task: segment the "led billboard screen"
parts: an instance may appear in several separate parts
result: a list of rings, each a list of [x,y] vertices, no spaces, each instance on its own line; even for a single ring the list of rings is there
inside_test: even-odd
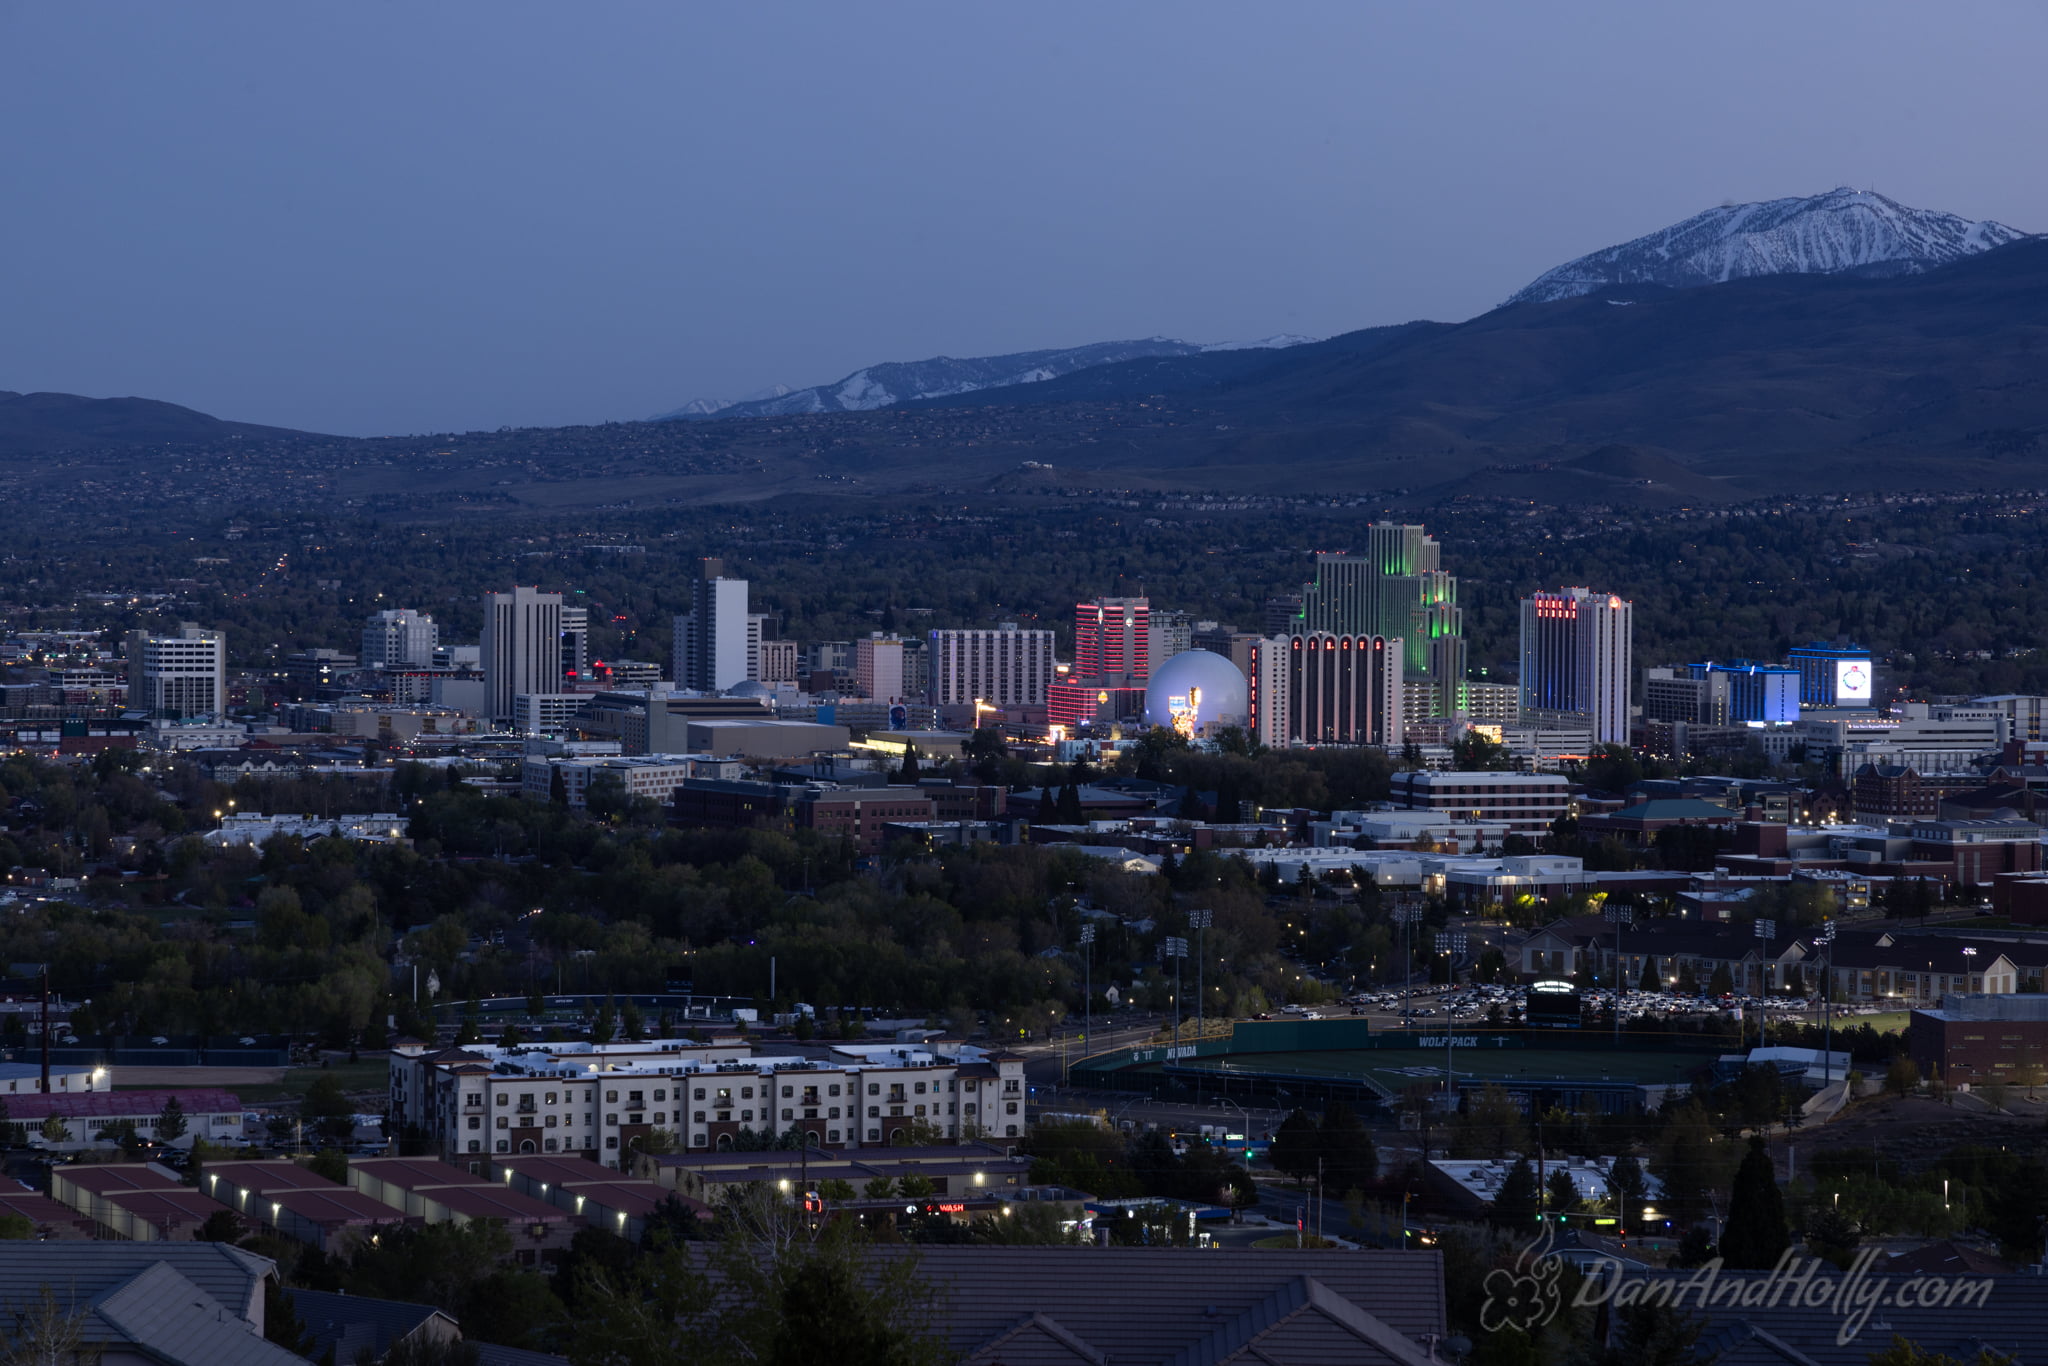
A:
[[[1871,666],[1869,660],[1842,660],[1835,663],[1835,696],[1837,703],[1868,702],[1872,697],[1872,679]]]

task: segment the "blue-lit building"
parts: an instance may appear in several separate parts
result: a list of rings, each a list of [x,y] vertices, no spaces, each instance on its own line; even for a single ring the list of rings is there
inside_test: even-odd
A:
[[[1707,724],[1788,723],[1798,720],[1803,691],[1803,676],[1798,668],[1739,660],[1698,663],[1689,666],[1693,679],[1706,683],[1699,720]]]
[[[1800,702],[1807,707],[1869,707],[1875,704],[1873,661],[1869,649],[1851,644],[1837,646],[1814,642],[1788,651],[1788,662],[1800,675]]]

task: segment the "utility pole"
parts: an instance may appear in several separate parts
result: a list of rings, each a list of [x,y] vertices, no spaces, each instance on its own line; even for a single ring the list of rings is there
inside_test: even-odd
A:
[[[49,966],[46,962],[41,969],[40,1052],[41,1066],[41,1092],[46,1096],[50,1094],[50,1041],[51,1029],[49,1011]]]

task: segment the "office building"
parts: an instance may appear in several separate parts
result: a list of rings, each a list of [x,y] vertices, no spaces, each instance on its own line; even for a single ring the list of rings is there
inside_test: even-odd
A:
[[[758,648],[758,670],[757,681],[770,685],[797,683],[798,675],[799,650],[796,642],[782,639],[761,639]]]
[[[904,674],[904,643],[900,637],[877,632],[854,643],[854,678],[856,691],[863,697],[880,702],[897,702],[908,696]]]
[[[772,630],[772,618],[767,614],[750,613],[748,617],[746,643],[747,679],[754,681],[763,681],[763,647]]]
[[[1632,663],[1631,604],[1617,596],[1575,586],[1556,593],[1535,593],[1521,602],[1521,699],[1524,724],[1577,720],[1590,721],[1594,743],[1627,744],[1629,740]]]
[[[1475,725],[1516,726],[1520,720],[1520,687],[1515,684],[1468,681],[1464,688],[1467,718]]]
[[[1802,675],[1798,669],[1739,660],[1690,665],[1691,676],[1705,685],[1701,700],[1702,714],[1689,719],[1712,725],[1740,725],[1752,723],[1790,723],[1798,720]]]
[[[1821,641],[1788,650],[1788,663],[1800,672],[1800,704],[1810,707],[1837,707],[1866,708],[1874,705],[1873,663],[1869,650],[1854,645],[1832,646]]]
[[[1562,775],[1489,771],[1439,771],[1420,770],[1395,773],[1391,780],[1391,801],[1412,809],[1446,812],[1477,823],[1506,825],[1510,831],[1532,836],[1546,835],[1554,821],[1568,813],[1570,781]]]
[[[673,677],[679,687],[705,692],[722,692],[750,679],[758,669],[760,619],[748,613],[748,581],[723,577],[721,563],[707,560],[703,576],[691,583],[691,611],[674,618]]]
[[[1646,669],[1643,686],[1642,715],[1645,722],[1701,724],[1707,713],[1707,681],[1703,678],[1695,677],[1689,672],[1666,667]]]
[[[1188,613],[1153,609],[1148,614],[1148,638],[1147,653],[1148,661],[1162,661],[1195,647],[1192,637],[1193,620]]]
[[[985,703],[997,707],[1046,705],[1054,671],[1054,633],[1046,629],[1021,629],[1014,623],[1005,623],[994,629],[949,629],[929,633],[930,702],[939,706]]]
[[[1256,740],[1269,747],[1328,744],[1364,744],[1399,747],[1403,731],[1402,642],[1378,637],[1362,638],[1317,634],[1269,637],[1253,645],[1248,673],[1249,726]]]
[[[1441,546],[1418,525],[1378,523],[1369,528],[1366,553],[1317,554],[1315,581],[1304,587],[1296,632],[1402,639],[1405,677],[1426,679],[1435,684],[1433,715],[1449,715],[1463,709],[1466,653],[1456,579],[1441,568]]]
[[[437,625],[431,616],[411,609],[395,609],[378,612],[369,618],[362,635],[360,661],[364,668],[432,667],[439,642]]]
[[[161,636],[134,630],[127,635],[128,704],[160,719],[183,719],[223,715],[226,708],[225,634],[216,630],[204,630],[191,623],[181,623],[176,634]]]
[[[2036,741],[2048,738],[2048,728],[2044,728],[2044,719],[2048,719],[2048,697],[2013,694],[2004,694],[1973,698],[1969,704],[1973,710],[1998,712],[2007,718],[2009,738]]]
[[[552,694],[560,691],[561,595],[517,586],[508,592],[485,594],[481,655],[484,676],[485,714],[494,721],[512,721],[516,697],[522,694]]]
[[[588,607],[565,604],[561,611],[561,622],[559,630],[560,650],[560,680],[566,684],[573,684],[585,680],[590,672]]]
[[[1075,653],[1071,675],[1078,681],[1095,681],[1104,686],[1143,684],[1149,672],[1150,616],[1149,600],[1143,597],[1104,597],[1078,603],[1075,610]]]

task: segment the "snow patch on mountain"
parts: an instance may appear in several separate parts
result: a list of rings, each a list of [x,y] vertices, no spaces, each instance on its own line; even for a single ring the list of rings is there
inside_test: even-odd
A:
[[[944,397],[1047,381],[1087,368],[1148,357],[1191,355],[1209,351],[1289,347],[1316,339],[1294,334],[1278,334],[1261,340],[1197,344],[1159,337],[981,358],[938,357],[918,362],[893,362],[867,367],[833,384],[794,389],[782,386],[732,402],[700,399],[660,415],[654,420],[755,417],[873,410],[912,400]]]
[[[1508,303],[1545,302],[1581,296],[1610,286],[1640,283],[1685,288],[1754,276],[1789,274],[1853,274],[1875,276],[1920,273],[2031,235],[2001,224],[1905,206],[1874,192],[1841,187],[1817,196],[1722,206],[1635,240],[1581,257],[1551,270],[1511,297]]]

